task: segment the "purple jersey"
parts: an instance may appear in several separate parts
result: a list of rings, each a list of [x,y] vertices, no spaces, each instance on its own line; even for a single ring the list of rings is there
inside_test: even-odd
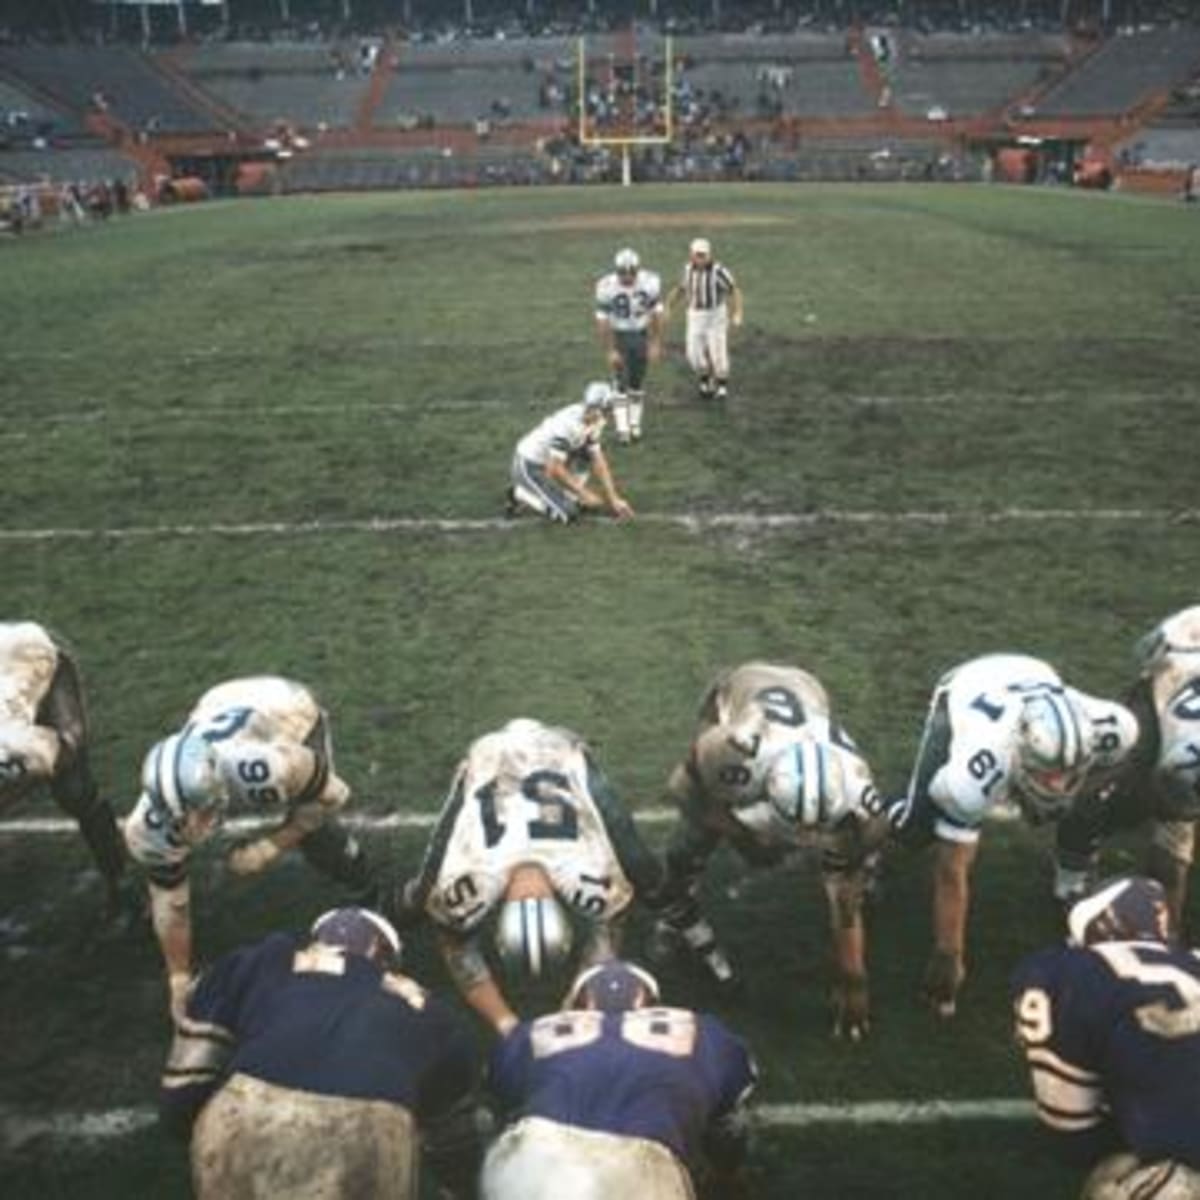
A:
[[[535,1116],[586,1129],[652,1140],[667,1146],[688,1165],[694,1164],[712,1124],[733,1113],[755,1082],[757,1072],[747,1047],[713,1016],[660,1006],[616,1013],[574,1010],[549,1015],[519,1026],[494,1049],[491,1065],[491,1086],[513,1116]]]
[[[1084,1137],[1098,1133],[1110,1119],[1125,1147],[1143,1161],[1167,1158],[1200,1167],[1200,953],[1148,942],[1101,942],[1085,948],[1065,945],[1026,957],[1015,972],[1012,986],[1018,1037],[1028,1057],[1040,1119],[1054,1131]]]
[[[224,1078],[237,1071],[280,1086],[323,1095],[394,1102],[407,1108],[418,1120],[437,1118],[473,1090],[477,1073],[476,1049],[469,1029],[447,1007],[403,976],[387,974],[366,958],[318,944],[307,944],[285,934],[275,934],[223,957],[199,981],[188,1000],[186,1018],[175,1037],[222,1044],[229,1048],[219,1062],[206,1054],[203,1069],[175,1070],[168,1063],[162,1095],[163,1104],[183,1116],[195,1111]]]

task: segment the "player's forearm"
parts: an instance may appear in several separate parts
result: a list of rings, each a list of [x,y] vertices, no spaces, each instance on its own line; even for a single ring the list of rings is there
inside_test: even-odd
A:
[[[939,841],[934,848],[935,859],[933,889],[933,921],[934,945],[937,950],[960,958],[964,955],[966,926],[970,897],[970,870],[974,857],[975,846]]]
[[[186,879],[173,889],[161,888],[151,882],[149,886],[152,924],[162,953],[173,1006],[181,1002],[191,973],[192,955],[192,935],[190,913],[190,884]]]
[[[438,943],[447,970],[465,1001],[483,1020],[504,1036],[518,1023],[518,1019],[501,992],[476,942],[470,938],[464,939],[440,932]]]

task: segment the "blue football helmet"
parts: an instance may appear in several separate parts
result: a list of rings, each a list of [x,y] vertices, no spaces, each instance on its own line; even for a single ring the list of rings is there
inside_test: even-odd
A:
[[[1145,941],[1166,942],[1171,939],[1169,910],[1164,889],[1158,881],[1146,877],[1132,876],[1104,882],[1072,906],[1068,914],[1068,926],[1071,943],[1082,946],[1113,941]]]

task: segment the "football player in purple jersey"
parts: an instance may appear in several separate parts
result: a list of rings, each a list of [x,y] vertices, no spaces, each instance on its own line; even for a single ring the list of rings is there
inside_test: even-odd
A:
[[[1039,1118],[1068,1157],[1091,1168],[1080,1200],[1200,1200],[1200,954],[1174,943],[1165,892],[1156,880],[1134,876],[1108,882],[1073,905],[1068,914],[1068,943],[1030,955],[1018,967],[1011,982],[1017,1037],[1029,1065]]]
[[[716,1176],[724,1190],[735,1186],[746,1151],[746,1100],[756,1081],[756,1068],[747,1046],[713,1016],[661,1005],[656,980],[634,964],[613,960],[584,970],[574,981],[562,1010],[519,1025],[494,1049],[490,1067],[491,1090],[513,1121],[487,1152],[480,1191],[485,1200],[603,1200],[637,1195],[648,1200],[693,1200],[695,1176],[706,1170]]]
[[[258,1195],[286,1196],[291,1200],[414,1200],[421,1157],[429,1161],[441,1185],[458,1198],[473,1195],[480,1153],[474,1098],[478,1061],[473,1036],[459,1016],[397,968],[401,941],[389,921],[371,910],[351,907],[331,910],[317,919],[307,938],[278,933],[224,956],[192,987],[177,1025],[160,1092],[160,1112],[167,1128],[191,1139],[193,1184],[198,1200]]]

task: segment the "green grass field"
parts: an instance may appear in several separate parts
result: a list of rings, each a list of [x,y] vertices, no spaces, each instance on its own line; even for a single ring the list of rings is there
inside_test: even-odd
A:
[[[1054,190],[866,185],[855,187],[696,187],[403,194],[219,203],[0,245],[8,303],[0,343],[0,445],[5,450],[1,617],[39,619],[75,642],[87,673],[102,784],[122,813],[134,803],[142,755],[214,681],[267,670],[306,680],[332,711],[337,759],[361,813],[433,812],[468,741],[515,715],[539,716],[585,732],[632,808],[652,809],[690,734],[696,699],[715,669],[757,656],[804,665],[825,681],[886,791],[903,788],[933,681],[962,657],[1012,647],[1051,659],[1077,685],[1104,695],[1125,687],[1135,637],[1196,596],[1198,482],[1189,425],[1200,401],[1195,365],[1200,269],[1196,213],[1167,203]],[[708,889],[712,916],[749,980],[745,998],[724,1003],[684,973],[662,972],[668,999],[718,1009],[756,1048],[766,1104],[1024,1098],[1028,1090],[1008,1030],[1006,977],[1020,955],[1059,936],[1044,834],[998,825],[985,834],[972,922],[971,974],[958,1022],[940,1027],[917,1003],[929,925],[925,862],[896,855],[871,924],[875,1034],[854,1048],[828,1040],[823,993],[825,918],[815,879],[800,866],[754,876],[722,857]],[[154,945],[96,930],[100,889],[77,839],[0,833],[0,1120],[150,1105],[168,1036]],[[697,234],[709,236],[746,291],[747,326],[734,341],[734,395],[724,407],[693,401],[676,322],[667,359],[653,370],[645,444],[610,455],[639,521],[563,528],[498,520],[514,440],[604,370],[591,325],[590,285],[626,243],[670,284]],[[764,1127],[755,1164],[755,1195],[1067,1200],[1078,1180],[1046,1159],[1032,1122]],[[3,1152],[5,1197],[171,1197],[187,1195],[185,1158],[146,1129],[123,1137],[28,1140]],[[210,851],[196,872],[198,949],[206,959],[275,927],[304,923],[337,895],[298,861],[251,883],[227,879]],[[419,831],[369,836],[372,855],[407,871],[420,859]],[[447,985],[423,937],[411,949],[417,975]],[[1110,849],[1110,866],[1136,862],[1132,841]],[[5,816],[57,816],[46,800]]]

